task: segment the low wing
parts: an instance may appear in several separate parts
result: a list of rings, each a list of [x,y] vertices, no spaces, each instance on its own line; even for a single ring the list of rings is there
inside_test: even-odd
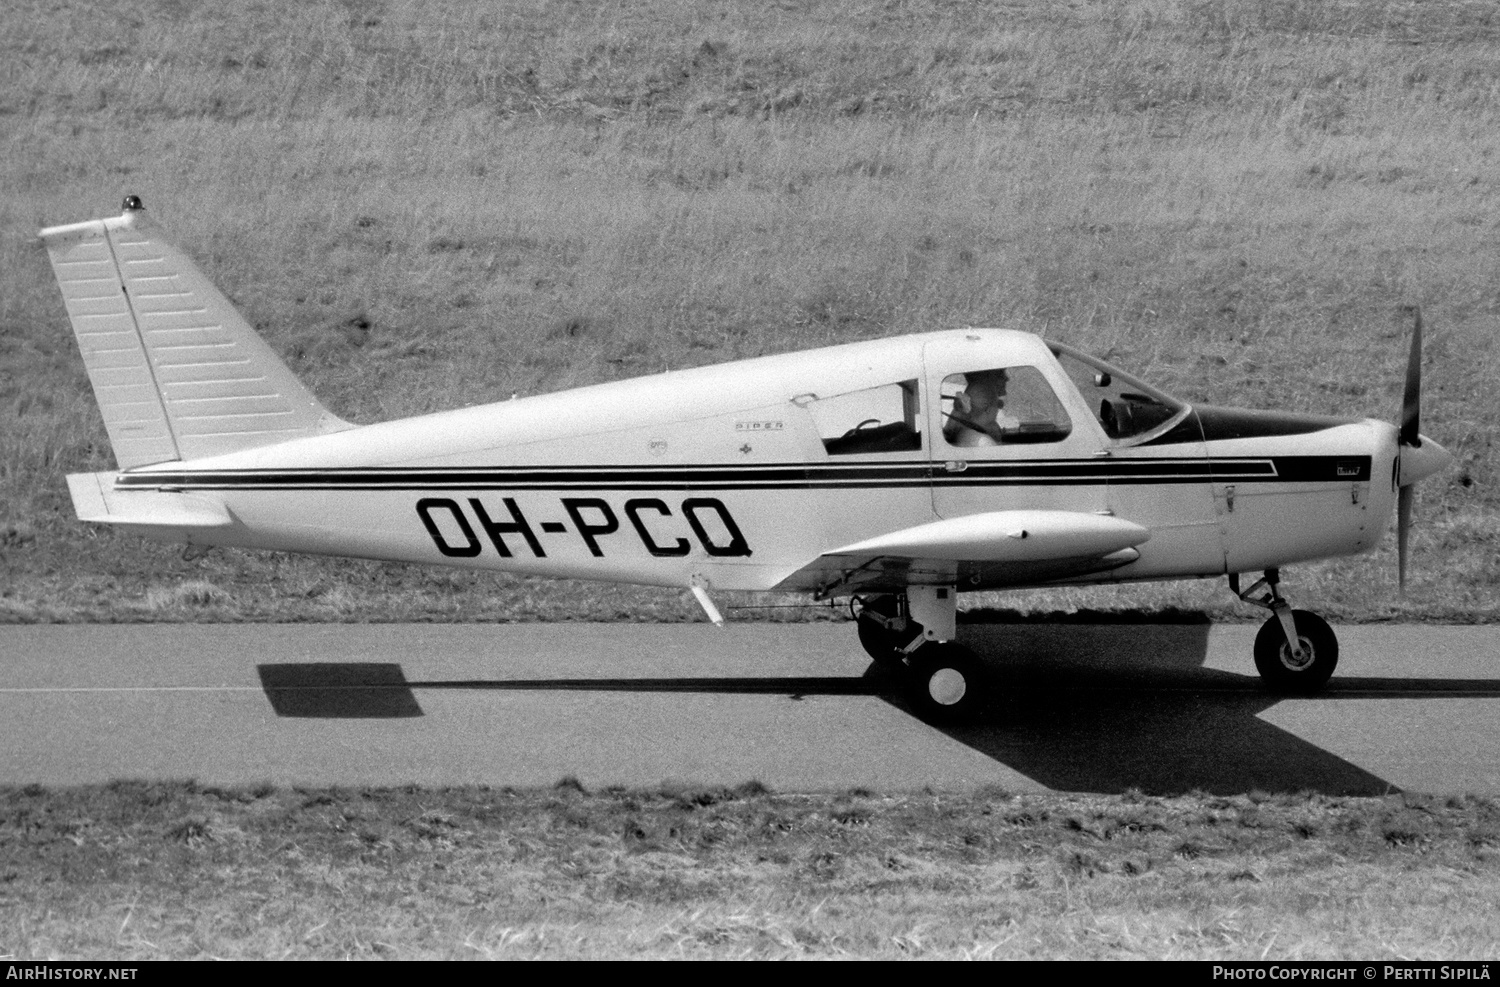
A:
[[[1015,510],[982,513],[937,521],[877,536],[824,553],[814,566],[828,573],[818,595],[829,596],[861,591],[898,590],[911,585],[956,585],[968,589],[1028,585],[1118,568],[1140,557],[1135,547],[1151,538],[1148,528],[1110,516],[1057,510]]]

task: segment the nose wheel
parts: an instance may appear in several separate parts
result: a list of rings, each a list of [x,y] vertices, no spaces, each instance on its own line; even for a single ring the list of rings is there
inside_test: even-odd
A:
[[[1291,615],[1295,625],[1298,648],[1292,649],[1279,617],[1274,616],[1264,623],[1257,635],[1254,646],[1255,666],[1270,691],[1285,694],[1312,694],[1322,689],[1331,676],[1337,664],[1338,648],[1336,637],[1330,626],[1318,615],[1309,611],[1293,610]]]
[[[1255,639],[1253,651],[1255,665],[1266,687],[1272,692],[1289,695],[1310,695],[1322,689],[1333,674],[1338,661],[1338,645],[1335,633],[1324,619],[1311,611],[1293,610],[1278,590],[1279,574],[1273,569],[1266,572],[1265,577],[1241,593],[1237,574],[1230,577],[1231,588],[1242,600],[1272,611],[1273,616],[1263,624]],[[1254,595],[1263,588],[1268,591],[1262,598]]]

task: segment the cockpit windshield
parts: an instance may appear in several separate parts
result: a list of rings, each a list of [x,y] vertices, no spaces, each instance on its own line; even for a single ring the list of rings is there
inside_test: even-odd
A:
[[[1188,414],[1189,407],[1186,403],[1150,386],[1106,363],[1064,344],[1049,342],[1048,346],[1098,419],[1109,438],[1117,442],[1133,444],[1166,431]]]

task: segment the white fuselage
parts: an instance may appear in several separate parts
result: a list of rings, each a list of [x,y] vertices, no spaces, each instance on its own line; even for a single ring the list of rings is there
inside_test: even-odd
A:
[[[131,524],[150,536],[172,540],[681,587],[697,580],[724,590],[818,590],[836,581],[840,562],[824,554],[899,529],[982,512],[1047,509],[1115,517],[1150,529],[1134,560],[1106,571],[1061,575],[960,563],[943,579],[965,589],[1066,581],[1144,580],[1221,575],[1370,550],[1392,514],[1397,439],[1394,427],[1371,419],[1238,437],[1185,424],[1158,442],[1113,443],[1044,343],[1027,333],[960,329],[707,367],[378,424],[206,458],[99,475],[92,519]],[[943,377],[991,365],[1034,367],[1054,388],[1073,426],[1065,440],[961,449],[943,441]],[[920,447],[835,455],[818,421],[824,399],[906,380]]]

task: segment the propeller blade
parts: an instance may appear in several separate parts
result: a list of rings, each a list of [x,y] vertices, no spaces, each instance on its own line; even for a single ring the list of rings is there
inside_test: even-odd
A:
[[[1420,407],[1422,340],[1422,318],[1420,308],[1416,308],[1412,340],[1406,375],[1400,429],[1400,443],[1405,446],[1417,447],[1421,446],[1420,427]]]
[[[1415,491],[1415,486],[1409,485],[1400,487],[1398,495],[1398,583],[1401,594],[1405,594],[1408,553],[1408,541]]]

